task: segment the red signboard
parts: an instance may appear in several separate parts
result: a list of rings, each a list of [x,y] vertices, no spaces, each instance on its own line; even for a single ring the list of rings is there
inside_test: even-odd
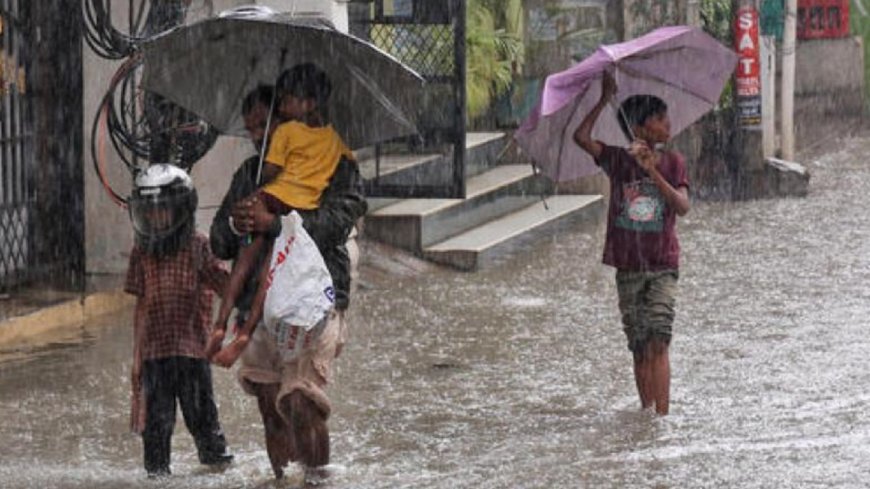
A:
[[[738,96],[750,96],[760,94],[759,34],[758,13],[753,7],[741,7],[738,12],[735,30],[735,49],[738,55],[738,64],[736,73],[737,89]]]
[[[845,37],[849,35],[849,0],[799,0],[797,15],[797,39],[812,39]]]
[[[759,17],[756,8],[746,6],[739,9],[736,17],[735,34],[735,50],[738,55],[738,63],[735,78],[737,101],[740,112],[741,125],[746,126],[759,126],[761,119],[759,36]]]

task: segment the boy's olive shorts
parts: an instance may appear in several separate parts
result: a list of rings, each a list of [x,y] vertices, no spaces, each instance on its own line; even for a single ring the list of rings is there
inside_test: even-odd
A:
[[[672,326],[675,314],[675,299],[677,291],[678,271],[674,270],[638,272],[618,270],[616,274],[616,280],[619,299],[619,306],[629,349],[634,352],[640,352],[649,340],[655,338],[669,345],[672,335]]]

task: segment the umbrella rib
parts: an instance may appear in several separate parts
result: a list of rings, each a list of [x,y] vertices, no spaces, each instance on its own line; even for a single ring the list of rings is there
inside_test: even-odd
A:
[[[143,50],[149,59],[142,76],[142,88],[162,95],[168,100],[195,113],[225,134],[241,136],[244,132],[235,102],[247,96],[247,91],[262,82],[272,84],[285,63],[273,64],[286,53],[287,61],[301,61],[311,58],[332,74],[335,84],[343,90],[339,96],[333,94],[334,105],[347,108],[361,105],[372,111],[354,115],[354,110],[344,110],[336,120],[341,127],[347,126],[347,133],[342,136],[362,146],[373,140],[385,140],[419,132],[416,112],[418,99],[426,82],[423,77],[374,44],[320,25],[310,26],[305,22],[272,17],[265,19],[210,19],[163,34],[148,43]],[[193,61],[202,62],[202,70],[190,70]],[[372,100],[360,105],[356,97]],[[326,49],[316,50],[311,47],[323,45]],[[363,123],[374,119],[379,124]],[[349,80],[339,82],[339,76]]]
[[[410,128],[416,129],[416,125],[405,117],[404,112],[391,101],[369,78],[363,71],[351,62],[347,67],[351,72],[370,92],[372,96],[376,98],[387,111],[392,116],[400,123]]]
[[[697,98],[714,106],[718,101],[711,101],[702,95],[684,86],[678,85],[663,78],[647,73],[643,73],[621,65],[617,63],[616,66],[621,70],[631,76],[637,78],[655,81],[674,88]]]

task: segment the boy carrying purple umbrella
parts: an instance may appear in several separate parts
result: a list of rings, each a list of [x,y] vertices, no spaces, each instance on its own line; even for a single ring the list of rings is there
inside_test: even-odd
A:
[[[620,311],[629,348],[633,353],[634,374],[642,409],[653,408],[658,415],[667,415],[669,410],[670,367],[668,350],[672,334],[679,265],[679,244],[676,232],[676,217],[685,215],[690,209],[687,172],[683,156],[675,151],[658,148],[670,139],[670,123],[665,102],[653,95],[634,95],[623,101],[618,110],[620,126],[632,142],[628,149],[608,145],[592,138],[591,134],[597,118],[618,89],[611,75],[604,73],[601,98],[574,133],[575,142],[594,158],[597,165],[608,175],[610,182],[610,195],[603,263],[615,267]]]

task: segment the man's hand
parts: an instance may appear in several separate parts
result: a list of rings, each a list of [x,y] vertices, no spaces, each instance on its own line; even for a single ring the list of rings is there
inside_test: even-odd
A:
[[[274,222],[276,216],[268,211],[264,203],[260,200],[258,196],[253,195],[238,202],[233,208],[231,212],[234,226],[241,232],[246,233],[265,233],[270,230]]]

